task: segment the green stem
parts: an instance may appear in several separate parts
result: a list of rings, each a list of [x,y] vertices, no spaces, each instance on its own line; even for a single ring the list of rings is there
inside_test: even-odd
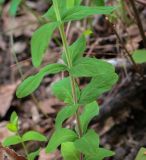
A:
[[[21,144],[24,150],[25,154],[27,158],[28,160],[29,158],[28,154],[29,156],[29,154],[27,150],[26,146],[22,139],[21,135],[17,132],[17,134],[21,139]]]
[[[68,47],[66,35],[64,30],[64,26],[62,21],[61,18],[59,11],[58,5],[56,0],[53,0],[53,3],[56,15],[57,21],[59,21],[61,24],[59,28],[60,33],[62,41],[63,44],[66,57],[68,66],[70,68],[72,67],[72,63],[70,53]],[[70,75],[70,80],[72,91],[72,95],[74,104],[77,104],[76,86],[75,78]],[[77,111],[75,115],[76,116],[77,126],[79,133],[79,138],[82,137],[82,132],[80,120],[79,115],[79,111]],[[83,158],[83,156],[81,153],[80,155],[80,160],[84,159]]]

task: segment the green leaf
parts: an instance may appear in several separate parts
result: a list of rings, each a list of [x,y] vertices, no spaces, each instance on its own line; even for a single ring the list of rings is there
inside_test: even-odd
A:
[[[39,156],[40,150],[40,149],[36,151],[29,154],[28,156],[28,160],[35,160],[36,157]]]
[[[59,24],[58,22],[53,22],[49,24],[46,24],[42,26],[37,30],[34,33],[31,40],[31,48],[32,60],[33,64],[35,67],[39,67],[42,61],[44,55],[46,51],[51,38],[52,34],[56,28]]]
[[[62,109],[57,115],[55,122],[55,128],[58,129],[62,128],[62,123],[68,118],[75,114],[76,110],[77,112],[78,105],[70,105],[72,106],[67,106]]]
[[[60,0],[62,1],[58,0],[57,0],[58,4],[58,6],[61,17],[63,16],[64,12],[66,12],[68,7],[70,6],[70,8],[73,4],[73,0]],[[56,15],[54,10],[54,6],[50,7],[46,13],[45,12],[44,17],[52,21],[56,21],[57,19],[56,20]],[[80,5],[80,4],[82,0],[74,0],[74,6],[76,6]],[[66,4],[68,5],[65,5]]]
[[[84,88],[81,91],[81,93],[79,103],[82,104],[87,104],[92,102],[98,98],[99,96],[105,92],[106,92],[111,89],[113,85],[117,82],[118,78],[118,75],[117,74],[113,72],[114,73],[105,74],[92,78],[91,82]]]
[[[138,50],[134,51],[134,53],[132,55],[133,58],[136,63],[142,63],[146,62],[146,50],[142,49],[144,50]]]
[[[96,59],[94,58],[83,57],[76,61],[74,65],[69,71],[72,75],[72,76],[77,77],[93,77],[98,76],[100,79],[100,76],[105,75],[107,76],[109,74],[115,71],[115,70],[112,64],[109,63],[105,61]]]
[[[70,55],[72,62],[73,63],[80,58],[81,58],[86,48],[86,40],[84,35],[82,35],[77,41],[72,44],[69,48]],[[65,63],[67,63],[66,57],[64,52],[62,56],[62,57]]]
[[[113,13],[111,12],[115,10],[115,7],[93,7],[81,6],[77,6],[68,10],[63,14],[62,19],[65,22],[79,20],[83,19],[89,16],[91,16],[97,14],[108,14]]]
[[[18,126],[18,116],[16,112],[14,111],[11,115],[10,119],[10,123],[15,124],[13,125]]]
[[[83,133],[85,133],[87,129],[89,123],[92,119],[93,118],[98,115],[99,111],[99,107],[96,101],[95,101],[91,103],[86,105],[82,114],[80,117],[80,121]]]
[[[18,98],[22,98],[27,96],[29,95],[36,90],[39,86],[43,78],[43,77],[38,75],[37,73],[36,75],[32,76],[29,77],[22,82],[18,87],[16,91],[16,95]]]
[[[53,84],[51,88],[54,95],[59,99],[69,104],[73,104],[72,95],[72,90],[70,82],[70,78],[68,77],[66,78],[65,78],[59,81],[54,84]],[[78,98],[79,98],[80,92],[78,87],[77,86],[76,84],[76,93]]]
[[[137,155],[135,160],[146,160],[146,155],[144,153],[146,152],[146,148],[142,147],[139,151]]]
[[[103,158],[108,157],[113,155],[115,154],[111,151],[107,150],[103,148],[99,148],[99,137],[95,132],[94,130],[89,130],[83,137],[75,141],[74,143],[77,150],[82,153],[85,154],[86,160],[97,160],[98,157],[98,160],[103,160]]]
[[[22,137],[22,139],[25,143],[25,141],[47,141],[47,138],[43,135],[42,134],[35,131],[30,131],[26,132]]]
[[[6,126],[9,131],[16,133],[18,131],[18,127],[15,125],[11,123],[8,123],[7,126]]]
[[[55,131],[52,136],[46,148],[46,152],[49,153],[55,151],[59,145],[65,142],[71,142],[75,140],[76,138],[77,140],[77,136],[76,133],[69,129],[65,128],[61,128],[61,129]]]
[[[9,13],[11,16],[15,16],[19,6],[20,5],[22,0],[11,0],[10,9],[9,8]]]
[[[67,2],[66,6],[67,4],[67,9],[73,8],[75,4],[75,0],[67,0],[66,4]]]
[[[2,144],[3,144],[3,146],[7,147],[13,145],[15,145],[21,143],[21,137],[16,135],[12,135],[14,136],[7,137]]]
[[[98,160],[103,160],[105,158],[110,157],[114,155],[115,155],[115,153],[109,150],[102,148],[98,148],[94,154],[89,154],[85,156],[85,160],[97,160],[97,156],[98,158]]]
[[[65,70],[66,68],[67,67],[62,64],[50,64],[46,66],[40,70],[40,72],[33,76],[31,76],[26,79],[19,85],[17,89],[16,94],[18,98],[22,98],[27,96],[29,95],[36,90],[39,86],[45,75],[50,74],[54,74]]]
[[[62,143],[61,148],[61,152],[64,159],[65,160],[80,160],[80,154],[76,149],[73,142],[64,142],[66,143]]]
[[[6,1],[4,0],[0,0],[0,5],[4,3]]]
[[[94,154],[99,146],[99,137],[95,132],[93,129],[90,129],[84,136],[79,139],[78,139],[74,142],[76,149],[80,152],[84,154],[90,154],[88,155],[93,154]]]

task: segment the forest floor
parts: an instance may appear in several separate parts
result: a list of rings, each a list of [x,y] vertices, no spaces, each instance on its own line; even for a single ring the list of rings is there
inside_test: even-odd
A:
[[[133,160],[141,146],[146,146],[146,84],[145,76],[141,77],[141,74],[135,70],[134,66],[130,61],[126,54],[113,30],[112,26],[106,20],[105,16],[100,15],[98,16],[94,16],[94,19],[90,19],[80,22],[72,23],[68,37],[69,43],[75,41],[82,31],[89,28],[92,29],[93,33],[87,40],[87,49],[85,55],[93,57],[102,58],[115,65],[117,73],[118,73],[120,78],[118,84],[114,86],[112,90],[99,98],[98,102],[100,105],[100,115],[91,122],[90,126],[98,132],[101,138],[100,144],[108,149],[111,149],[116,152],[116,155],[108,160]],[[17,99],[15,95],[16,89],[22,78],[19,69],[20,66],[24,77],[33,74],[38,71],[32,65],[31,61],[30,46],[30,39],[34,31],[41,23],[38,17],[42,16],[45,12],[49,4],[44,0],[43,1],[35,0],[33,1],[27,1],[27,5],[22,5],[17,16],[12,18],[8,15],[9,1],[3,6],[2,14],[0,18],[0,118],[0,142],[2,142],[5,138],[11,134],[6,128],[6,124],[10,117],[11,113],[15,110],[18,114],[20,118],[20,128],[22,133],[28,130],[36,130],[44,134],[49,138],[54,128],[54,119],[58,111],[62,108],[64,104],[55,98],[50,91],[50,85],[55,81],[61,78],[63,74],[45,77],[38,90],[34,94],[33,98],[29,96],[23,99]],[[117,32],[122,40],[123,43],[130,53],[134,50],[144,48],[141,37],[132,12],[131,8],[125,10],[127,16],[122,21],[120,16],[114,23],[114,28]],[[58,32],[55,32],[55,37],[51,42],[44,60],[43,65],[58,61],[61,52],[60,45],[61,43]],[[44,149],[43,149],[47,144],[28,143],[27,146],[30,152],[42,146],[42,150],[40,154],[39,160],[57,160],[61,159],[58,151],[52,154],[46,155]],[[146,33],[146,5],[137,3],[137,7],[140,13],[140,17],[143,23],[144,29]],[[74,126],[73,120],[71,119],[65,122],[65,126]],[[19,145],[13,148],[19,153],[24,154],[22,149]],[[138,66],[146,73],[146,66],[144,64]],[[81,85],[85,85],[87,81],[86,79],[81,79]],[[17,65],[15,59],[15,53],[19,63],[19,67]],[[36,100],[38,101],[36,105]]]

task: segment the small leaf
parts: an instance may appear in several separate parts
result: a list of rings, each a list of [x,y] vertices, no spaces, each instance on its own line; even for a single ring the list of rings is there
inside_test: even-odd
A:
[[[32,60],[33,64],[35,67],[39,67],[42,61],[44,55],[46,51],[51,38],[52,34],[56,28],[59,24],[58,22],[52,22],[54,23],[46,24],[42,26],[37,30],[34,33],[31,40],[31,48]]]
[[[40,84],[43,79],[44,76],[48,74],[54,74],[65,70],[66,68],[66,66],[62,64],[59,64],[55,63],[57,64],[50,64],[41,69],[40,72],[33,76],[31,76],[26,79],[19,85],[17,89],[16,94],[18,98],[22,98],[27,96],[31,94],[33,92],[38,88]]]
[[[83,19],[89,16],[91,16],[97,14],[108,14],[113,13],[111,12],[115,10],[115,7],[93,7],[81,6],[77,6],[75,7],[70,9],[66,11],[62,17],[63,21],[65,22],[79,20]]]
[[[37,73],[36,75],[32,76],[29,77],[22,82],[18,87],[16,92],[16,96],[19,98],[21,98],[25,97],[29,95],[36,90],[39,86],[43,78],[43,77],[38,75]]]
[[[53,84],[51,88],[54,95],[59,99],[69,104],[73,104],[72,95],[72,90],[69,77],[67,78],[65,78],[59,81],[54,84]],[[76,93],[78,98],[79,98],[80,92],[78,87],[77,86],[76,84]]]
[[[64,142],[66,143],[62,143],[61,148],[61,152],[64,159],[65,160],[80,160],[80,154],[76,149],[73,142]]]
[[[55,151],[59,145],[65,142],[71,142],[75,140],[76,138],[77,140],[77,136],[76,133],[71,130],[70,130],[66,128],[62,128],[60,129],[55,131],[52,136],[46,148],[46,152],[49,153]]]
[[[96,59],[94,58],[83,57],[79,59],[75,62],[74,66],[68,71],[73,75],[71,76],[78,77],[93,77],[98,76],[100,79],[100,76],[109,74],[115,71],[115,70],[112,64],[109,63],[105,61]]]
[[[80,38],[69,47],[69,50],[72,62],[73,63],[80,58],[81,58],[86,48],[86,40],[84,35],[83,34]],[[64,52],[62,56],[62,57],[65,63],[67,63],[66,57]]]
[[[142,147],[141,147],[137,155],[135,160],[146,160],[146,154],[145,156],[146,148]]]
[[[39,156],[40,150],[40,149],[36,151],[29,154],[28,156],[28,160],[35,160],[36,157]]]
[[[15,16],[19,6],[20,5],[22,0],[12,0],[10,6],[9,13],[11,16]]]
[[[75,114],[76,111],[78,107],[78,105],[70,105],[72,106],[67,106],[62,109],[57,115],[55,122],[55,126],[57,130],[58,129],[62,128],[62,123],[68,118]]]
[[[81,91],[81,93],[79,101],[80,104],[87,104],[92,102],[96,100],[99,96],[105,92],[106,92],[111,89],[113,85],[117,82],[118,78],[118,75],[115,73],[109,72],[108,77],[107,74],[105,74],[92,78],[91,82],[84,88]]]
[[[90,129],[84,136],[74,142],[76,149],[80,152],[84,154],[94,154],[99,146],[99,137],[95,132],[93,129]]]
[[[82,114],[80,117],[80,120],[83,133],[85,133],[87,129],[89,123],[92,119],[94,117],[98,115],[99,111],[99,107],[97,103],[97,101],[96,103],[95,101],[91,103],[86,105]]]
[[[3,145],[3,146],[8,147],[9,146],[18,144],[22,142],[21,139],[21,137],[16,135],[15,135],[8,137],[4,140]]]
[[[144,50],[138,50],[134,51],[134,53],[132,55],[133,58],[136,63],[142,63],[146,62],[146,50],[142,49]]]
[[[10,122],[16,126],[18,126],[18,116],[16,112],[14,112],[11,114],[10,121]]]
[[[18,131],[18,127],[15,125],[11,123],[8,123],[7,126],[6,126],[9,131],[16,133]]]
[[[22,137],[22,139],[25,143],[25,141],[47,141],[47,138],[43,135],[42,134],[35,131],[30,131],[26,132]]]

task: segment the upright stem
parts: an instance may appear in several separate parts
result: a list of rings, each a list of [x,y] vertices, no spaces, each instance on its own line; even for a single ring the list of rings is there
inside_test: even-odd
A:
[[[26,157],[27,155],[27,160],[29,158],[28,155],[29,155],[25,144],[23,141],[23,140],[21,140],[21,143],[25,153]],[[22,139],[21,137],[21,136],[17,131],[17,135]]]
[[[137,24],[139,28],[140,33],[143,41],[144,47],[146,50],[146,37],[144,33],[145,33],[143,27],[141,20],[139,16],[138,9],[137,11],[136,5],[134,1],[135,0],[129,0],[133,9],[137,23]]]
[[[64,49],[67,61],[67,64],[70,69],[72,67],[72,63],[70,53],[68,48],[67,39],[65,34],[63,22],[62,23],[61,17],[59,11],[58,4],[56,0],[53,0],[54,9],[56,14],[57,21],[59,21],[61,23],[59,29],[61,37],[63,44]],[[76,89],[76,85],[75,78],[70,75],[70,79],[72,91],[72,95],[74,104],[77,104],[77,98]],[[77,111],[76,113],[76,117],[77,125],[79,133],[79,139],[82,135],[82,131],[79,117],[79,112]],[[82,160],[82,154],[81,156],[81,160]]]

